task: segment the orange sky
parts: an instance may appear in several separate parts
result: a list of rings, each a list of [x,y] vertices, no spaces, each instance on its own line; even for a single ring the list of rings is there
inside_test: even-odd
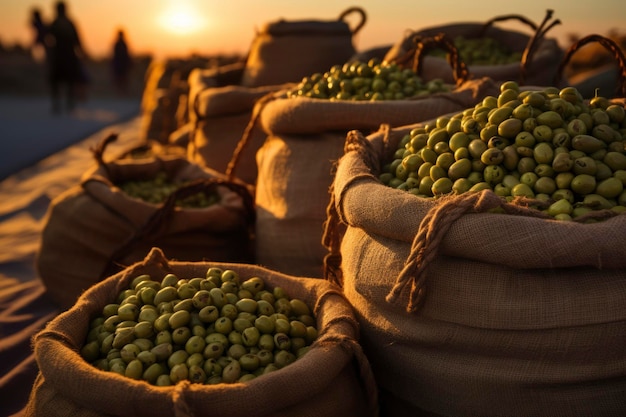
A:
[[[313,3],[288,0],[235,0],[229,1],[207,0],[67,0],[69,14],[74,18],[79,27],[85,47],[93,57],[108,56],[117,28],[124,28],[131,48],[137,53],[150,52],[156,57],[171,56],[185,56],[192,52],[203,54],[224,53],[245,53],[254,37],[255,29],[264,24],[282,18],[289,20],[334,20],[348,7],[359,5],[368,13],[366,24],[355,39],[355,45],[359,50],[396,43],[407,29],[417,29],[455,22],[482,22],[496,16],[514,13],[521,14],[539,23],[543,19],[546,9],[552,8],[563,23],[549,33],[565,44],[568,33],[588,34],[593,33],[605,34],[612,28],[626,30],[626,0],[600,0],[601,7],[595,7],[593,2],[574,0],[570,2],[533,0],[521,2],[496,2],[484,0],[466,1],[438,0],[424,8],[425,3],[412,0],[372,0],[359,2],[340,0],[317,0]],[[0,42],[9,45],[16,42],[28,44],[33,37],[28,21],[32,6],[39,7],[48,19],[52,19],[55,0],[0,0]],[[520,25],[519,30],[526,31],[526,27]]]

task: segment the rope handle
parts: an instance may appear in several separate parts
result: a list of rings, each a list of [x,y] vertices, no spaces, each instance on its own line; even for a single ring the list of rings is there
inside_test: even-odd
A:
[[[357,12],[360,16],[360,21],[352,31],[353,36],[357,34],[362,28],[365,24],[367,19],[367,15],[365,11],[359,7],[350,7],[340,14],[338,20],[344,20],[349,15]]]
[[[313,346],[324,348],[328,346],[337,346],[347,353],[352,355],[352,359],[358,373],[359,380],[366,396],[367,406],[369,412],[368,417],[377,417],[379,414],[380,403],[376,379],[369,360],[358,340],[350,337],[338,335],[325,335],[318,335],[318,339]]]
[[[109,167],[104,160],[104,154],[109,144],[116,141],[118,138],[118,133],[112,133],[103,138],[94,146],[90,147],[90,150],[98,166],[103,168],[106,172],[109,177],[111,177]]]
[[[342,287],[343,285],[343,277],[341,265],[342,259],[340,248],[341,242],[348,226],[342,220],[340,214],[337,209],[334,182],[329,189],[329,202],[326,208],[326,219],[323,225],[322,244],[328,251],[323,260],[323,278]],[[356,152],[365,163],[370,171],[380,171],[380,164],[372,145],[365,137],[361,131],[353,130],[348,132],[344,145],[344,154],[351,152]],[[384,125],[380,128],[387,133],[390,129],[389,125]],[[336,169],[337,162],[334,169]]]
[[[162,228],[169,223],[176,209],[178,200],[182,199],[200,192],[213,192],[220,186],[225,187],[238,194],[242,199],[249,224],[253,225],[256,217],[253,198],[249,190],[246,185],[232,182],[219,178],[205,178],[195,180],[175,190],[167,198],[151,216],[144,223],[144,224],[128,237],[124,243],[114,252],[109,257],[108,264],[116,263],[124,254],[137,243],[151,236],[157,235]]]
[[[323,225],[322,245],[327,249],[328,253],[324,256],[323,263],[323,275],[324,279],[343,288],[343,279],[341,267],[342,258],[340,248],[342,236],[345,232],[345,225],[341,223],[336,206],[336,199],[334,193],[334,184],[331,184],[329,191],[329,202],[326,209],[326,219]],[[339,230],[343,226],[344,230]]]
[[[537,26],[535,22],[532,21],[524,16],[516,14],[510,14],[506,15],[497,16],[491,19],[484,24],[480,32],[479,37],[484,37],[487,30],[491,27],[496,23],[511,20],[516,20],[520,22],[525,24],[531,28],[533,32],[537,30]]]
[[[536,29],[534,34],[529,41],[523,52],[520,64],[520,84],[523,85],[527,77],[528,68],[541,42],[545,37],[546,33],[555,26],[562,23],[559,19],[554,20],[548,24],[548,23],[552,18],[554,10],[548,9],[542,22]]]
[[[418,311],[425,298],[429,267],[438,255],[441,243],[456,220],[470,213],[484,213],[497,208],[502,209],[506,214],[527,216],[539,218],[550,218],[547,214],[541,211],[530,208],[524,198],[510,203],[490,190],[484,190],[479,192],[465,193],[442,198],[440,204],[430,209],[419,225],[418,231],[413,240],[410,253],[405,262],[403,269],[399,274],[393,287],[386,297],[386,302],[395,303],[403,293],[408,291],[408,303],[406,307],[406,312],[413,313]]]
[[[443,49],[446,53],[446,58],[453,71],[453,75],[457,86],[461,85],[470,79],[470,73],[467,65],[462,60],[458,50],[453,41],[449,36],[442,32],[434,36],[430,37],[418,35],[412,37],[411,41],[415,46],[411,48],[403,55],[394,60],[399,66],[407,67],[407,63],[411,61],[411,68],[415,73],[419,75],[422,69],[423,59],[427,52],[434,49]]]
[[[591,34],[579,40],[570,46],[560,64],[554,78],[554,85],[558,85],[561,81],[563,72],[565,68],[570,61],[573,55],[583,46],[596,41],[598,43],[610,52],[617,63],[619,68],[619,80],[616,93],[619,97],[626,97],[626,56],[617,43],[611,39],[601,35],[595,34]]]
[[[516,14],[503,15],[495,17],[486,22],[482,28],[479,37],[484,37],[486,32],[494,23],[512,20],[516,20],[527,25],[532,29],[534,33],[525,47],[520,64],[520,83],[524,84],[527,74],[529,65],[536,51],[541,39],[544,38],[548,30],[561,23],[559,19],[555,20],[546,27],[547,22],[552,18],[553,10],[548,9],[544,18],[540,26],[524,16]]]
[[[247,147],[251,139],[252,133],[257,125],[260,116],[265,105],[277,97],[275,92],[270,92],[259,98],[254,105],[251,117],[236,147],[226,168],[225,173],[229,180],[234,181],[235,179],[235,171],[238,165],[244,151]]]

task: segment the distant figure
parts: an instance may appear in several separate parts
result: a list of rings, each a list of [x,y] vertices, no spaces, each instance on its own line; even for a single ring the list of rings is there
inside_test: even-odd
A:
[[[46,24],[43,19],[39,8],[33,8],[31,15],[31,25],[35,33],[35,37],[33,43],[32,49],[35,60],[40,60],[47,62],[48,58],[48,54],[46,42],[46,37],[48,29]]]
[[[118,93],[124,95],[128,93],[129,76],[133,65],[132,60],[126,40],[124,31],[121,28],[117,33],[117,37],[113,47],[113,54],[111,62],[113,82]]]
[[[67,16],[66,5],[64,1],[57,1],[56,6],[56,17],[50,25],[48,30],[47,43],[49,48],[50,68],[50,80],[53,112],[59,113],[62,109],[61,102],[62,88],[66,99],[66,108],[69,112],[74,109],[76,102],[81,97],[83,85],[87,82],[85,70],[81,61],[84,54],[80,38],[76,27],[72,20]]]

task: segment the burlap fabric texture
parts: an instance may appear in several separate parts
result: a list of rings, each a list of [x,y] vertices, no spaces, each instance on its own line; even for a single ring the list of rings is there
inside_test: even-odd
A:
[[[543,22],[538,24],[521,15],[510,15],[498,16],[485,22],[460,22],[407,31],[400,40],[388,50],[385,56],[385,60],[394,61],[400,59],[414,48],[416,39],[428,38],[443,34],[453,40],[459,36],[467,39],[488,38],[494,39],[512,52],[520,53],[522,57],[518,62],[507,64],[475,64],[467,62],[469,71],[475,78],[488,77],[496,81],[516,81],[523,85],[551,85],[561,60],[564,54],[556,39],[547,36],[547,32],[561,21],[552,19],[552,11],[549,10]],[[427,55],[422,58],[420,74],[425,80],[440,78],[447,82],[452,82],[454,78],[446,59],[436,56]],[[529,29],[529,34],[514,30],[506,29],[507,21],[511,20],[527,25]]]
[[[374,370],[381,394],[381,414],[399,416],[434,415],[456,416],[614,416],[626,413],[626,351],[623,344],[626,337],[626,215],[622,214],[591,224],[553,220],[522,204],[507,203],[490,191],[463,194],[435,200],[424,199],[384,185],[377,178],[382,162],[390,159],[401,138],[417,125],[394,129],[385,128],[367,137],[355,130],[347,136],[345,154],[338,163],[324,243],[331,249],[327,259],[327,279],[340,283],[361,324],[362,343]]]
[[[327,251],[322,244],[323,224],[326,218],[326,209],[329,199],[329,188],[333,182],[334,164],[342,156],[346,133],[353,129],[361,129],[368,132],[376,131],[383,123],[399,126],[426,120],[471,107],[488,95],[497,94],[498,86],[488,79],[466,81],[450,92],[440,93],[404,100],[370,101],[333,101],[300,97],[296,98],[276,97],[257,104],[258,122],[268,137],[256,153],[258,172],[255,200],[257,213],[256,234],[256,249],[257,261],[265,266],[291,274],[315,277],[323,277],[323,259]]]
[[[265,24],[258,30],[251,44],[241,82],[241,86],[256,87],[300,81],[304,77],[313,73],[327,71],[331,66],[345,63],[357,52],[353,40],[366,23],[367,15],[361,7],[350,7],[342,12],[337,19],[329,20],[314,19],[302,20],[287,20],[282,18]],[[360,21],[351,29],[349,22],[349,15],[359,15]]]
[[[187,158],[197,164],[217,171],[221,173],[225,173],[236,149],[250,122],[256,102],[264,97],[282,91],[292,84],[272,85],[257,87],[248,87],[233,85],[210,87],[211,83],[209,79],[206,89],[195,92],[192,110],[193,129],[187,148]],[[259,127],[253,127],[249,134],[250,146],[240,156],[236,171],[232,171],[232,175],[250,185],[255,185],[257,177],[256,151],[262,144],[267,136]]]
[[[94,152],[97,161],[92,168],[84,173],[80,182],[55,198],[50,204],[46,215],[36,259],[36,268],[51,297],[63,308],[71,306],[83,291],[103,278],[143,258],[151,247],[157,245],[170,253],[176,259],[190,261],[208,260],[236,262],[250,262],[254,259],[252,243],[255,213],[249,188],[242,184],[233,182],[216,172],[205,169],[180,156],[151,156],[141,159],[123,158],[105,162],[103,156],[107,141],[114,140],[113,135],[104,140]],[[189,184],[180,188],[161,204],[154,204],[128,195],[117,185],[129,180],[144,180],[155,178],[161,171],[174,181]],[[215,204],[202,208],[181,207],[175,203],[181,198],[200,192],[217,193],[218,199]]]
[[[168,260],[160,249],[154,247],[143,261],[133,265],[92,287],[80,297],[72,308],[58,316],[34,337],[35,356],[40,370],[24,413],[25,417],[43,416],[47,417],[64,416],[192,417],[209,415],[219,417],[273,416],[314,417],[375,416],[377,411],[377,393],[367,358],[363,356],[358,340],[358,326],[352,309],[338,287],[324,280],[297,278],[253,265],[206,262],[179,262]],[[82,358],[78,352],[85,340],[91,319],[99,315],[105,305],[115,300],[120,291],[128,287],[133,278],[141,274],[159,277],[171,272],[182,278],[201,276],[212,266],[236,270],[244,280],[254,276],[261,277],[269,288],[282,287],[291,298],[298,298],[308,304],[316,318],[319,335],[308,353],[288,366],[245,383],[208,385],[180,382],[174,386],[160,387],[97,369]]]

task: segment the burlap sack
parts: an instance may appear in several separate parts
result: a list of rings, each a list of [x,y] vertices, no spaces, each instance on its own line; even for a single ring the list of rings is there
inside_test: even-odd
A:
[[[188,93],[190,88],[187,80],[191,72],[197,69],[209,69],[220,63],[203,57],[195,56],[187,59],[171,59],[154,61],[150,66],[145,76],[146,80],[141,102],[140,138],[146,140],[156,140],[166,144],[170,134],[188,121]]]
[[[187,156],[189,160],[222,173],[226,172],[229,162],[251,119],[255,103],[266,95],[281,91],[292,84],[274,85],[253,88],[233,85],[220,87],[209,87],[195,94],[193,110],[194,128],[187,149]],[[254,150],[261,146],[266,136],[262,130],[252,127],[250,134],[250,145],[249,150],[242,154],[237,170],[233,175],[248,184],[255,185],[257,176],[257,169]]]
[[[256,154],[258,171],[255,199],[257,211],[256,236],[256,248],[257,262],[277,270],[296,275],[323,277],[323,259],[326,252],[321,241],[329,196],[328,191],[333,179],[333,165],[342,154],[346,133],[353,129],[376,131],[382,123],[400,126],[437,117],[449,113],[471,107],[487,95],[497,94],[498,88],[490,79],[467,81],[450,93],[440,93],[409,100],[385,101],[331,101],[318,99],[281,97],[259,104],[262,108],[259,115],[259,122],[268,138]]]
[[[338,287],[324,280],[296,278],[253,265],[206,262],[182,262],[168,261],[161,250],[154,248],[144,260],[112,276],[91,288],[81,296],[73,307],[50,322],[34,339],[35,354],[40,371],[31,393],[24,417],[45,416],[110,416],[149,417],[168,416],[185,417],[211,415],[217,417],[280,416],[315,417],[374,416],[377,408],[377,394],[368,361],[362,354],[358,340],[358,326],[349,303],[344,299]],[[174,386],[160,387],[97,369],[82,358],[78,352],[86,337],[90,321],[94,317],[140,274],[149,274],[155,277],[170,273],[189,278],[206,274],[207,269],[212,266],[233,269],[245,279],[255,276],[261,277],[269,287],[281,286],[291,298],[299,298],[310,306],[316,318],[319,336],[307,354],[288,366],[245,383],[209,385],[181,382]]]
[[[361,325],[362,345],[371,362],[381,394],[381,415],[408,416],[426,415],[457,416],[613,416],[626,414],[626,296],[626,215],[622,214],[597,223],[586,224],[533,217],[541,212],[505,203],[490,190],[434,200],[423,199],[386,186],[378,180],[382,161],[388,161],[400,140],[413,126],[382,130],[366,137],[356,130],[347,136],[345,155],[340,159],[333,185],[333,198],[326,232],[333,231],[333,218],[346,228],[345,233],[326,233],[325,242],[331,249],[340,243],[340,251],[329,251],[327,279],[341,281],[344,293],[356,310]],[[487,211],[501,206],[502,215]]]
[[[254,220],[253,198],[246,186],[225,179],[216,172],[207,170],[180,157],[157,156],[139,159],[120,159],[109,162],[101,161],[102,149],[96,153],[97,165],[83,174],[81,181],[53,200],[47,210],[36,259],[37,272],[47,288],[51,298],[64,308],[71,306],[83,291],[106,276],[142,259],[151,247],[157,245],[168,251],[176,259],[189,261],[206,260],[236,262],[251,262],[253,258],[252,236]],[[192,182],[189,186],[181,187],[162,204],[153,204],[131,197],[115,185],[130,180],[154,178],[159,172],[165,172],[175,181]],[[205,208],[183,208],[175,204],[179,198],[191,195],[199,191],[218,192],[219,202]]]
[[[498,16],[486,22],[478,23],[464,22],[407,31],[400,41],[389,49],[384,58],[389,61],[396,60],[408,53],[415,45],[414,38],[419,37],[433,37],[442,33],[453,39],[459,36],[469,39],[484,37],[496,39],[511,51],[524,54],[519,63],[496,65],[475,65],[468,63],[469,72],[476,78],[489,77],[497,81],[516,81],[523,85],[550,85],[556,72],[563,53],[556,39],[546,37],[546,32],[561,21],[556,20],[548,24],[553,12],[549,10],[546,17],[542,24],[538,25],[523,16],[515,15]],[[454,78],[445,58],[434,56],[424,56],[420,74],[425,80],[440,78],[447,82],[451,82]],[[518,20],[532,28],[530,35],[514,30],[499,28],[494,24],[509,20]]]
[[[346,62],[356,51],[353,41],[355,36],[362,28],[366,22],[366,12],[360,7],[351,7],[342,12],[337,20],[300,20],[290,21],[283,19],[267,23],[256,33],[249,51],[241,83],[242,86],[253,87],[282,84],[292,82],[297,82],[305,76],[318,72],[323,72],[334,65]],[[348,16],[355,13],[359,14],[360,20],[352,29],[347,20]]]
[[[178,95],[170,91],[173,76],[176,71],[183,63],[179,60],[170,59],[170,60],[153,60],[146,71],[144,85],[141,99],[140,138],[145,141],[154,140],[165,143],[167,136],[167,132],[173,130],[175,125],[175,111]]]
[[[245,62],[235,62],[213,68],[197,68],[191,71],[188,77],[189,88],[187,101],[189,122],[196,123],[195,115],[196,98],[199,93],[209,88],[222,87],[233,85],[240,85],[245,67]]]

